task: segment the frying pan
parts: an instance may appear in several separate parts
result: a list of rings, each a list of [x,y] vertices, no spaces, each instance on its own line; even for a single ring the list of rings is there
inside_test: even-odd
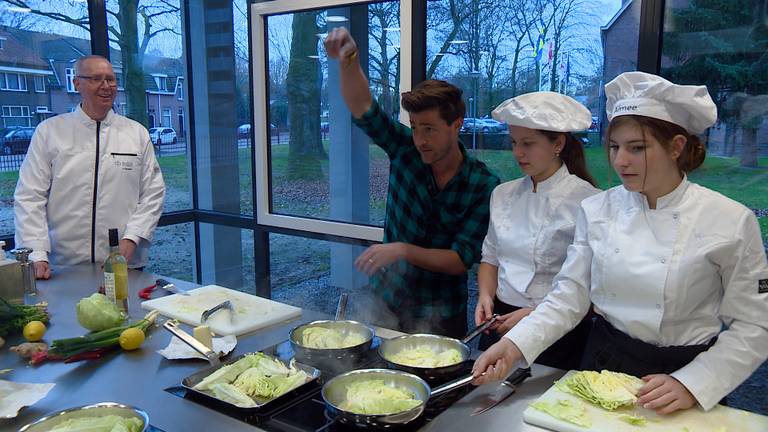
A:
[[[468,375],[431,390],[426,381],[415,375],[401,371],[386,369],[361,369],[345,373],[334,378],[324,384],[321,393],[329,414],[334,417],[334,420],[349,425],[371,429],[386,429],[407,424],[417,419],[423,414],[427,401],[431,398],[461,387],[470,383],[473,375]],[[409,391],[421,403],[415,407],[399,412],[375,415],[371,414],[359,414],[339,408],[341,404],[346,400],[348,387],[355,383],[370,380],[382,380],[386,385]]]
[[[467,344],[495,322],[500,315],[496,314],[483,324],[472,331],[465,338],[461,340],[444,336],[429,334],[418,334],[406,335],[382,341],[378,351],[381,358],[385,360],[390,368],[401,370],[418,376],[432,383],[444,381],[457,377],[463,368],[463,363],[470,359],[471,350]],[[437,367],[420,367],[403,364],[392,360],[393,356],[405,350],[416,348],[426,346],[437,354],[453,348],[459,352],[461,360],[455,364]]]

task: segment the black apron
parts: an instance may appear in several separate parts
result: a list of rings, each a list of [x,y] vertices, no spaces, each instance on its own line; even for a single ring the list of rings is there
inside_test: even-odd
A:
[[[583,356],[583,352],[589,336],[591,325],[591,312],[573,329],[552,345],[539,356],[534,363],[566,370],[578,369]],[[492,345],[500,340],[501,336],[497,333],[492,331],[488,334],[482,334],[478,346],[479,350],[486,350]],[[494,312],[502,315],[510,313],[522,308],[501,302],[496,296],[494,303]]]
[[[605,318],[596,314],[592,330],[589,336],[581,363],[581,369],[599,371],[605,369],[624,373],[639,377],[651,374],[669,374],[683,367],[689,363],[699,354],[710,348],[717,341],[716,337],[706,344],[697,345],[660,347],[634,338],[613,327]]]

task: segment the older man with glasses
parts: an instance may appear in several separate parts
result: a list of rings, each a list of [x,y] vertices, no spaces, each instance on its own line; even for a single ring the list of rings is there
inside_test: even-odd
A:
[[[59,115],[46,120],[37,126],[21,169],[14,196],[15,234],[16,247],[30,247],[35,251],[30,255],[38,278],[48,279],[51,274],[50,265],[71,265],[86,262],[102,263],[109,253],[108,230],[117,227],[120,237],[120,250],[132,268],[142,268],[146,263],[150,242],[162,211],[165,188],[164,182],[147,129],[139,123],[115,113],[112,108],[117,92],[117,80],[111,64],[106,58],[94,55],[80,58],[75,64],[74,86],[81,96],[81,102],[73,112]]]

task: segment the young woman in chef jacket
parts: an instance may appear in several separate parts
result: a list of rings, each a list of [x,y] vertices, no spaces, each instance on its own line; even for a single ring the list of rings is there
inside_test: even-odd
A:
[[[584,369],[608,369],[640,376],[646,383],[639,393],[638,404],[664,414],[698,405],[708,411],[742,382],[768,357],[768,266],[757,219],[750,209],[720,194],[689,181],[685,174],[701,164],[706,150],[697,137],[716,121],[716,108],[704,86],[682,86],[643,72],[624,73],[606,85],[607,113],[611,121],[607,135],[610,162],[624,184],[584,200],[577,218],[574,242],[569,248],[566,261],[554,281],[554,289],[542,303],[479,358],[474,367],[476,384],[504,378],[512,366],[532,363],[543,350],[576,325],[593,305],[597,315],[582,362]]]
[[[581,200],[600,192],[586,167],[582,143],[571,133],[588,129],[592,120],[590,111],[571,97],[552,92],[534,92],[515,97],[500,104],[492,113],[494,119],[508,124],[513,153],[525,177],[507,182],[496,187],[491,197],[489,229],[482,248],[482,259],[478,272],[479,298],[475,313],[476,324],[480,325],[496,313],[502,314],[497,323],[480,341],[480,349],[487,349],[542,301],[552,288],[552,281],[564,262],[568,246],[572,243],[576,218]],[[564,369],[578,368],[591,325],[586,319],[537,358],[538,363]]]

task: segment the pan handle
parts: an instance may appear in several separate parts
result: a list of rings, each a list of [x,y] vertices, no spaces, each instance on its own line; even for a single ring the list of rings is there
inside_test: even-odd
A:
[[[218,353],[213,351],[186,332],[181,329],[175,321],[166,321],[163,325],[163,327],[196,351],[203,355],[209,362],[213,366],[220,366],[221,364]]]
[[[342,293],[340,296],[337,307],[335,318],[335,321],[344,320],[346,312],[346,308],[348,299],[348,293]]]
[[[500,314],[493,314],[491,318],[481,325],[477,327],[466,336],[462,341],[462,342],[466,344],[472,340],[489,327],[499,318]]]
[[[471,374],[466,376],[455,380],[440,386],[436,388],[431,390],[430,397],[435,397],[448,392],[467,385],[470,384],[473,379],[473,375]],[[485,372],[481,374],[481,375],[485,375]]]

